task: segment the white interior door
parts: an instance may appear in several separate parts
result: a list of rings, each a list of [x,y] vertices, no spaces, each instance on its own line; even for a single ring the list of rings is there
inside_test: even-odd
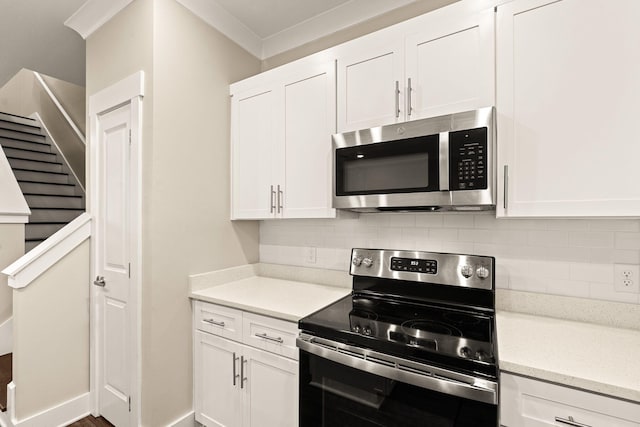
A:
[[[97,205],[96,219],[95,274],[103,278],[104,286],[98,286],[98,306],[99,320],[98,355],[100,370],[98,382],[99,413],[117,427],[130,426],[131,373],[133,368],[131,337],[130,306],[131,206],[130,187],[131,171],[130,132],[131,128],[131,104],[127,104],[119,108],[98,117],[98,193],[95,198]]]

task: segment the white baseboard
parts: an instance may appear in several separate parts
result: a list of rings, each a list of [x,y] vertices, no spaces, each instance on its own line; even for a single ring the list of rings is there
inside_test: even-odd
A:
[[[4,323],[0,324],[0,356],[7,354],[12,352],[12,329],[13,331],[12,322],[12,317],[7,320]]]
[[[15,416],[15,384],[11,383],[8,389],[9,394],[8,399],[8,410],[11,414],[11,419],[12,427],[31,427],[54,426],[63,427],[85,417],[90,414],[90,395],[88,392],[70,400],[24,419],[18,421]]]
[[[170,427],[192,427],[196,426],[195,417],[195,415],[194,411],[190,412],[169,424]]]
[[[7,412],[0,412],[0,427],[14,427]]]

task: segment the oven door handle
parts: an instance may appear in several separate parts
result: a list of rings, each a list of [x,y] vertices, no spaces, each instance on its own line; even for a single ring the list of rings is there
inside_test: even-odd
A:
[[[304,334],[301,334],[296,343],[298,348],[312,354],[352,368],[434,391],[491,404],[498,404],[497,382],[482,379],[436,367],[340,343]]]

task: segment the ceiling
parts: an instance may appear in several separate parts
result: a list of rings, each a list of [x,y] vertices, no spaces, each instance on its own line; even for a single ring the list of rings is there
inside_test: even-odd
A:
[[[419,0],[177,0],[258,58],[264,59],[328,35]],[[114,0],[0,0],[0,52],[2,56],[0,63],[0,88],[21,69],[26,68],[83,86],[85,82],[85,42],[80,35],[64,25],[65,21],[86,3],[96,3],[110,4]],[[124,8],[128,2],[121,2]]]
[[[0,0],[0,88],[22,68],[28,68],[81,86],[85,85],[85,41],[75,32],[62,23],[87,1],[85,0]]]
[[[176,0],[258,58],[265,59],[339,31],[406,5],[423,0]]]

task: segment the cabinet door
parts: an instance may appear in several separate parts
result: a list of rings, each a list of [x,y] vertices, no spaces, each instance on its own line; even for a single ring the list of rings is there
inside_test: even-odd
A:
[[[389,39],[382,36],[372,35],[363,40],[353,41],[349,46],[348,50],[337,59],[337,128],[338,132],[362,129],[404,121],[404,87],[403,83],[404,63],[402,40]]]
[[[422,19],[424,30],[407,38],[406,47],[406,54],[407,119],[417,119],[470,110],[494,105],[494,10],[490,9],[479,12],[471,2],[460,2],[425,15]]]
[[[273,217],[275,212],[275,185],[272,176],[275,167],[274,163],[281,154],[277,142],[278,95],[276,88],[267,88],[247,92],[234,94],[232,98],[231,127],[232,173],[231,204],[232,208],[231,219],[261,219]]]
[[[206,426],[221,426],[231,427],[240,426],[242,421],[242,395],[239,390],[240,384],[239,377],[234,379],[234,371],[239,374],[240,364],[239,360],[242,349],[241,345],[225,339],[202,332],[196,330],[195,335],[194,361],[195,403],[196,421]]]
[[[284,173],[284,195],[283,218],[312,218],[335,217],[335,210],[331,208],[332,158],[331,136],[335,131],[335,65],[333,61],[317,65],[306,66],[289,77],[284,85],[284,142],[285,146]]]
[[[500,406],[500,424],[509,427],[585,426],[628,427],[640,427],[640,405],[604,396],[518,376],[502,373],[501,377]]]
[[[499,193],[498,216],[640,216],[640,169],[637,164],[640,154],[640,145],[637,140],[637,120],[640,115],[640,50],[637,45],[640,38],[640,3],[636,0],[621,0],[614,2],[603,0],[520,0],[497,7],[497,101]],[[507,176],[505,201],[505,172]]]
[[[244,402],[243,427],[275,426],[282,427],[296,427],[298,423],[298,362],[250,347],[245,347],[244,356],[245,360],[244,375]]]

